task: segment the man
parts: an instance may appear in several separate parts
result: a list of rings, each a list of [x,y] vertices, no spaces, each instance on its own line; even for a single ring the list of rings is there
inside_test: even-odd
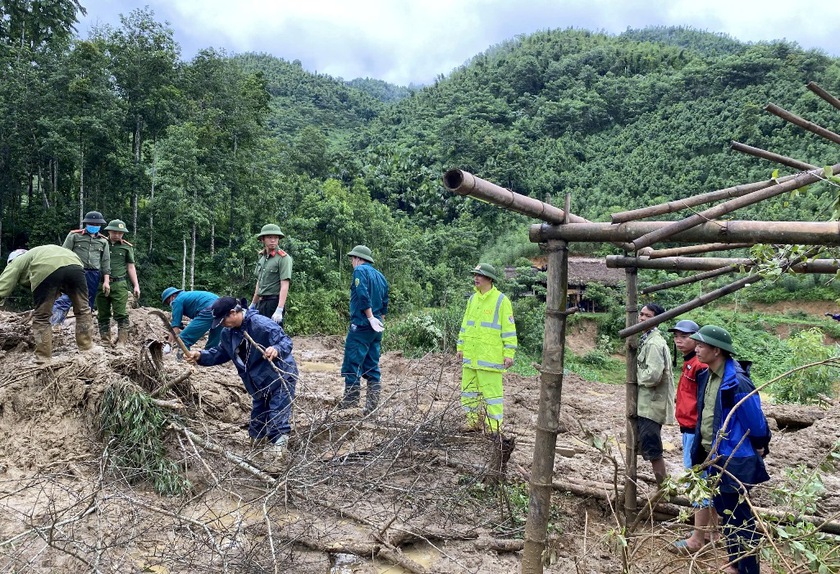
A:
[[[183,342],[188,349],[209,331],[208,340],[205,349],[213,348],[219,344],[222,328],[218,325],[214,326],[211,306],[219,297],[214,293],[203,291],[191,291],[187,292],[173,287],[168,287],[162,293],[161,298],[163,303],[170,306],[172,310],[171,324],[175,332]],[[188,326],[184,330],[183,323],[183,315],[191,319]]]
[[[73,251],[80,259],[83,264],[88,293],[88,302],[90,310],[94,309],[96,295],[99,288],[100,278],[102,282],[102,288],[106,295],[110,292],[110,253],[108,241],[104,236],[99,233],[101,226],[107,223],[100,212],[92,211],[87,213],[82,221],[83,228],[69,232],[62,245],[66,249]],[[53,326],[63,324],[71,304],[70,298],[65,294],[58,299],[53,306],[50,322]]]
[[[204,366],[213,366],[232,360],[253,402],[248,432],[253,444],[268,443],[264,453],[270,465],[270,471],[279,471],[278,466],[284,456],[287,448],[290,430],[290,419],[298,375],[298,370],[292,354],[292,342],[280,326],[271,320],[262,316],[255,309],[245,309],[246,299],[239,301],[232,297],[220,297],[211,306],[212,328],[223,328],[220,345],[201,351],[190,351],[186,360]]]
[[[670,424],[674,422],[674,409],[675,395],[671,360],[668,344],[656,326],[641,335],[637,358],[637,440],[644,460],[650,461],[657,484],[661,484],[666,476],[666,467],[663,456],[663,447],[661,437],[662,424]],[[639,323],[648,320],[664,312],[662,307],[653,303],[644,306],[639,313]]]
[[[345,380],[344,395],[338,407],[342,409],[356,407],[360,399],[360,378],[364,377],[367,382],[366,400],[363,414],[367,415],[377,408],[381,391],[379,360],[380,360],[382,335],[384,328],[383,322],[387,313],[389,298],[389,285],[383,275],[373,266],[374,260],[370,249],[363,245],[356,245],[347,255],[350,259],[353,269],[350,290],[350,324],[345,343],[342,370]]]
[[[710,477],[717,478],[719,491],[713,498],[713,503],[722,524],[730,562],[724,570],[730,574],[758,574],[760,570],[758,553],[752,550],[759,538],[755,525],[755,519],[748,501],[749,491],[753,485],[770,480],[762,458],[768,453],[771,434],[761,408],[760,398],[745,368],[750,363],[739,363],[731,357],[735,354],[730,334],[723,328],[708,324],[690,336],[696,343],[695,349],[699,360],[709,366],[698,374],[698,418],[692,450],[692,463],[700,464],[710,457],[715,462],[708,470]],[[729,418],[726,428],[722,425]]]
[[[690,469],[693,465],[691,461],[692,447],[697,420],[697,374],[707,366],[700,362],[695,353],[696,342],[689,337],[700,329],[696,322],[689,320],[680,320],[668,331],[673,333],[675,346],[683,355],[683,364],[676,392],[676,419],[682,432],[683,462],[685,469]],[[708,499],[694,514],[694,531],[688,539],[676,541],[671,549],[681,553],[695,553],[706,544],[707,535],[710,540],[717,527],[717,517],[710,507]]]
[[[110,257],[110,292],[106,293],[103,285],[96,297],[97,318],[101,340],[105,346],[111,346],[110,329],[110,321],[112,312],[118,327],[118,344],[125,344],[128,340],[129,318],[127,307],[129,293],[127,281],[131,281],[134,296],[137,300],[140,295],[140,289],[136,271],[134,249],[133,245],[124,239],[124,235],[127,230],[126,223],[117,219],[108,223],[105,230],[108,234]]]
[[[35,307],[32,317],[32,331],[35,342],[35,354],[36,362],[44,363],[51,361],[52,349],[52,331],[49,320],[54,303],[60,291],[66,293],[72,304],[76,318],[75,334],[79,350],[86,351],[93,348],[92,337],[92,323],[85,275],[81,260],[73,252],[56,245],[45,245],[28,250],[18,249],[9,256],[7,266],[0,276],[0,299],[7,297],[18,283],[32,290]]]
[[[470,296],[462,322],[456,349],[458,358],[462,363],[461,403],[466,415],[466,431],[488,430],[491,434],[499,434],[503,419],[503,372],[513,365],[518,343],[515,324],[510,300],[495,287],[498,276],[494,266],[482,262],[472,270],[474,287],[474,293]]]
[[[261,315],[269,317],[278,324],[282,326],[284,321],[284,311],[289,289],[292,270],[292,257],[278,247],[279,241],[284,235],[277,224],[265,224],[257,237],[263,244],[263,248],[260,252],[256,269],[257,281],[251,303],[251,308],[256,308]]]

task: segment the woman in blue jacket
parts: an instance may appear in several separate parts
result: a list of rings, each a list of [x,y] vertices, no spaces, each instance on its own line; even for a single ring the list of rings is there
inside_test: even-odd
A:
[[[719,493],[714,496],[713,503],[722,524],[730,563],[725,571],[730,574],[756,574],[760,572],[758,552],[755,548],[759,538],[748,496],[751,486],[770,480],[762,458],[767,454],[771,434],[761,408],[760,399],[746,369],[731,357],[734,353],[730,334],[720,326],[706,325],[690,337],[697,342],[695,350],[699,360],[709,366],[698,374],[698,419],[692,451],[692,464],[702,464],[710,455],[714,463],[708,470],[710,479],[718,481]]]

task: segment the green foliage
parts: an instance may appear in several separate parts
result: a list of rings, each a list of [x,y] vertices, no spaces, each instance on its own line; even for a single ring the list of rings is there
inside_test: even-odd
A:
[[[421,356],[429,352],[442,350],[444,338],[444,332],[435,322],[434,318],[428,313],[423,312],[410,314],[387,331],[387,339],[385,343],[389,348],[400,348],[407,356],[414,357]]]
[[[777,402],[806,404],[820,402],[819,395],[828,396],[833,395],[833,388],[840,374],[840,369],[829,365],[821,365],[794,373],[772,384],[770,390]],[[802,365],[838,356],[840,351],[836,345],[823,345],[823,332],[816,327],[793,334],[784,343],[788,350],[778,368],[779,374]]]
[[[116,383],[107,387],[101,402],[99,416],[99,433],[110,452],[109,461],[113,470],[124,476],[129,482],[150,481],[156,492],[162,495],[181,495],[190,488],[190,484],[180,472],[176,464],[168,458],[163,440],[169,423],[167,416],[152,400],[150,396],[130,384]]]

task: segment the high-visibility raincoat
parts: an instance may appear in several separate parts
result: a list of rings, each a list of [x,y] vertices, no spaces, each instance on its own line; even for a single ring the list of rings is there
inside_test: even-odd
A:
[[[463,353],[463,366],[477,370],[504,371],[504,358],[514,358],[518,343],[515,324],[510,300],[494,286],[483,295],[477,290],[470,298],[463,318],[456,350]]]

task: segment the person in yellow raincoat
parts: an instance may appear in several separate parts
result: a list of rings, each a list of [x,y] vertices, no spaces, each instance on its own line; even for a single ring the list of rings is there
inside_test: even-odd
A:
[[[466,430],[477,431],[484,429],[491,433],[499,433],[503,418],[503,372],[513,365],[517,344],[516,328],[510,300],[494,286],[494,282],[498,281],[498,276],[493,265],[482,263],[473,268],[475,291],[469,298],[463,319],[457,344],[457,354],[462,363],[461,403],[466,415]]]

